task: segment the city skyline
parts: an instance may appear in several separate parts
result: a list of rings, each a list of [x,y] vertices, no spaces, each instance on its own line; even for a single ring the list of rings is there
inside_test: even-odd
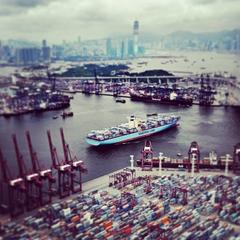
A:
[[[239,21],[240,9],[239,0],[232,0],[225,2],[222,0],[181,0],[175,1],[171,0],[165,1],[149,0],[134,0],[130,3],[126,0],[119,2],[107,0],[92,0],[91,2],[86,0],[71,0],[67,1],[59,0],[0,0],[1,7],[0,14],[0,30],[3,40],[11,39],[26,39],[34,41],[39,41],[39,39],[47,39],[51,43],[61,43],[63,40],[70,41],[77,39],[79,35],[83,40],[132,35],[132,30],[131,25],[134,20],[139,20],[141,23],[141,34],[153,36],[159,36],[176,31],[211,32],[237,28],[239,27]]]

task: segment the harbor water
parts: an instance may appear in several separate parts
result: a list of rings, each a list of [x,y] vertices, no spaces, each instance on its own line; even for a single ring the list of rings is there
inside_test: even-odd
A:
[[[180,126],[162,133],[146,138],[152,141],[153,148],[156,156],[162,151],[166,156],[176,157],[177,153],[179,153],[186,157],[191,141],[197,141],[200,147],[202,157],[206,156],[211,150],[216,150],[219,156],[228,153],[232,154],[234,145],[239,142],[240,108],[209,107],[193,106],[189,108],[159,105],[136,102],[132,102],[128,98],[125,104],[120,103],[116,103],[113,97],[106,96],[102,96],[75,94],[69,110],[73,111],[74,116],[64,119],[60,118],[61,111],[44,112],[36,114],[34,113],[8,118],[0,117],[0,145],[12,171],[16,169],[16,159],[11,137],[11,134],[16,133],[26,165],[30,167],[30,160],[25,133],[26,129],[30,131],[32,137],[32,141],[42,167],[45,168],[51,166],[50,154],[46,132],[50,128],[54,144],[56,146],[60,160],[64,159],[60,135],[59,128],[63,127],[66,140],[74,154],[84,161],[88,169],[88,174],[84,177],[84,181],[90,180],[116,170],[130,165],[129,160],[129,155],[134,154],[136,161],[140,156],[140,151],[143,147],[145,139],[139,140],[125,144],[101,147],[93,147],[87,144],[85,140],[86,135],[92,130],[96,130],[114,126],[126,122],[129,115],[134,114],[144,117],[148,113],[171,113],[181,116]],[[53,119],[57,114],[58,118]]]

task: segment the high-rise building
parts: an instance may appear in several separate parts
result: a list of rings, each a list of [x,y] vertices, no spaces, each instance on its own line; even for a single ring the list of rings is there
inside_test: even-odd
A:
[[[136,19],[136,21],[134,21],[133,28],[133,44],[134,56],[137,56],[138,54],[138,43],[139,27],[139,23]]]
[[[121,53],[120,51],[121,57],[120,55],[121,59],[124,59],[126,55],[125,50],[125,44],[123,40],[121,43]]]
[[[0,39],[0,60],[2,60],[3,56],[2,43]]]
[[[112,41],[109,37],[106,42],[106,54],[108,57],[112,57]]]
[[[238,30],[236,34],[236,48],[237,52],[240,52],[240,30]]]
[[[133,40],[129,39],[128,42],[128,49],[127,47],[128,51],[128,57],[133,57],[134,55],[134,44]]]
[[[44,39],[42,42],[42,47],[47,47],[47,41]]]
[[[42,60],[45,62],[49,62],[50,60],[51,54],[51,50],[49,46],[47,46],[47,42],[48,41],[44,40],[42,42]]]
[[[41,54],[41,50],[38,48],[18,48],[20,49],[16,49],[15,56],[16,64],[19,65],[31,65],[38,64],[40,61]]]

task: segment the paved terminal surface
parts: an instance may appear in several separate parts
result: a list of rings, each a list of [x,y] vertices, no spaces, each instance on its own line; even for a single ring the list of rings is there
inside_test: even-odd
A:
[[[223,172],[214,172],[202,171],[193,175],[184,171],[172,171],[165,169],[159,172],[157,168],[150,171],[143,171],[139,168],[134,168],[133,179],[131,169],[122,169],[115,172],[90,181],[83,184],[84,193],[75,195],[52,204],[18,219],[17,223],[1,219],[4,223],[1,233],[2,239],[126,239],[175,239],[187,240],[198,239],[240,239],[240,178],[230,173],[225,177]]]

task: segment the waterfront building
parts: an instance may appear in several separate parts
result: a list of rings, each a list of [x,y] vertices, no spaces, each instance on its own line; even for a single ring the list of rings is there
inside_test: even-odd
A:
[[[21,66],[27,65],[31,65],[38,64],[40,62],[41,54],[41,50],[38,48],[17,48],[15,52],[15,60],[16,64]]]

